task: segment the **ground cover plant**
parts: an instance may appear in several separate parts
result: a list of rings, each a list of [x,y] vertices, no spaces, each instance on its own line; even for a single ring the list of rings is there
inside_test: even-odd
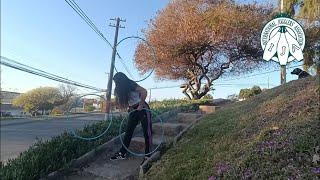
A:
[[[153,165],[147,175],[145,179],[208,179],[212,180],[217,179],[267,179],[271,177],[274,179],[316,179],[320,177],[320,164],[319,160],[320,136],[319,110],[320,106],[320,96],[319,77],[293,81],[281,86],[265,91],[258,95],[242,102],[237,102],[226,106],[215,113],[207,116],[194,128],[185,135],[175,148],[169,149],[159,162]]]

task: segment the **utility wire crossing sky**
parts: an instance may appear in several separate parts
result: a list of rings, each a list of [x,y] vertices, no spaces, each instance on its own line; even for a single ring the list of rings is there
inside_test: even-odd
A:
[[[144,0],[139,2],[122,0],[97,1],[71,0],[46,2],[38,0],[21,1],[17,0],[11,0],[9,1],[1,1],[1,56],[10,58],[30,67],[34,67],[40,70],[51,73],[70,81],[96,88],[100,90],[106,89],[107,81],[107,75],[110,68],[110,63],[112,46],[108,39],[113,41],[114,29],[107,26],[110,18],[119,17],[126,19],[125,24],[126,28],[120,29],[119,36],[119,40],[129,36],[137,36],[144,37],[140,30],[147,29],[149,20],[156,16],[156,12],[164,8],[169,0],[155,1]],[[261,88],[266,88],[268,84],[272,87],[280,84],[279,69],[273,71],[259,72],[254,72],[255,76],[248,75],[236,77],[227,77],[217,80],[213,87],[215,88],[214,95],[215,98],[224,97],[231,94],[238,93],[241,88],[246,88],[261,84]],[[1,86],[2,90],[9,90],[13,91],[24,92],[40,86],[57,86],[59,83],[43,78],[37,78],[33,75],[29,75],[11,68],[1,66]],[[161,81],[155,80],[154,76],[152,76],[139,84],[147,89],[153,88],[158,90],[152,92],[153,96],[152,99],[179,98],[184,97],[179,87],[182,82],[178,81]],[[128,67],[129,60],[133,58],[128,56],[134,54],[135,46],[126,46],[118,49],[116,63],[121,62],[116,65],[117,70],[126,73],[130,78],[130,73],[137,72],[137,68]],[[297,77],[290,75],[288,70],[287,79],[289,81]],[[290,65],[296,67],[299,63],[294,63]],[[80,89],[83,92],[89,91]]]

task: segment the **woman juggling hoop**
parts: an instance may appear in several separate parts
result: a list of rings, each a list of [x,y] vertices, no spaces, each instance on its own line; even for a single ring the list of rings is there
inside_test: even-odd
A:
[[[127,148],[129,147],[132,137],[134,131],[139,122],[141,122],[142,127],[145,140],[145,154],[148,154],[152,145],[152,126],[151,115],[150,111],[144,109],[150,109],[149,105],[145,101],[147,95],[147,91],[142,87],[132,80],[128,78],[125,74],[119,72],[114,75],[113,79],[115,83],[115,92],[116,102],[118,106],[122,109],[127,109],[128,107],[129,117],[128,122],[125,133],[122,148],[109,159],[114,160],[125,159],[127,154]],[[148,156],[146,155],[145,160]]]

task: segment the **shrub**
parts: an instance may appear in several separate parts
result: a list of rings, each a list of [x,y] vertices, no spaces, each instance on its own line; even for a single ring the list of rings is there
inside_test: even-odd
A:
[[[95,107],[92,105],[87,105],[89,106],[85,106],[85,111],[87,112],[91,112],[95,110]]]
[[[260,87],[258,86],[254,86],[250,89],[251,88],[247,89],[241,89],[239,95],[240,98],[246,99],[254,96],[261,93],[262,91]]]
[[[59,107],[55,107],[51,112],[52,115],[62,115],[63,113],[62,109],[58,108]]]

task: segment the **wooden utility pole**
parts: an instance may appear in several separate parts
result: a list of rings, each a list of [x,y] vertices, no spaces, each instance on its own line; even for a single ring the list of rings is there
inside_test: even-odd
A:
[[[114,74],[115,58],[117,53],[117,49],[118,37],[119,28],[124,28],[124,27],[120,25],[120,21],[125,22],[125,20],[121,20],[118,16],[118,18],[111,19],[109,20],[116,21],[116,24],[111,24],[108,26],[114,27],[116,28],[115,33],[113,49],[112,55],[110,68],[109,77],[107,88],[106,99],[107,100],[106,108],[108,111],[108,107],[109,109],[111,102],[112,86],[113,72]]]
[[[286,83],[286,65],[281,65],[281,70],[280,74],[281,78],[281,85]],[[284,0],[281,0],[280,8],[280,12],[283,13],[284,4]]]

